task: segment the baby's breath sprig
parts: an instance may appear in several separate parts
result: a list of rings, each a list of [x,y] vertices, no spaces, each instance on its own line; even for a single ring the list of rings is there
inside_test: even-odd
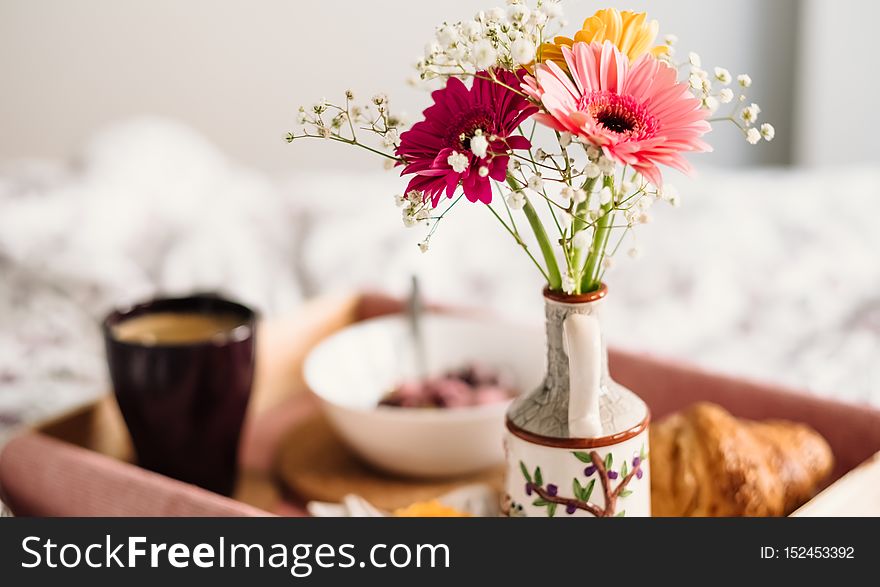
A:
[[[421,81],[453,76],[463,77],[497,66],[505,69],[512,70],[535,61],[539,48],[543,41],[559,33],[566,23],[562,18],[562,8],[559,0],[537,0],[533,3],[522,0],[509,0],[507,7],[498,7],[479,12],[470,20],[451,23],[445,22],[436,29],[434,37],[426,46],[424,56],[415,65]]]
[[[298,123],[303,127],[300,133],[288,132],[285,139],[289,144],[298,139],[311,138],[331,140],[357,146],[384,157],[391,165],[405,161],[394,153],[400,142],[400,136],[404,121],[402,117],[391,113],[389,101],[386,95],[378,94],[365,104],[359,105],[354,103],[354,93],[350,90],[346,90],[341,106],[323,99],[308,108],[302,105],[298,111]],[[370,133],[378,138],[379,145],[374,147],[362,142],[358,135],[358,130]]]
[[[676,65],[679,69],[686,68],[689,74],[688,81],[691,88],[701,100],[703,107],[713,115],[725,105],[731,105],[727,115],[710,118],[708,122],[731,122],[739,129],[748,143],[755,145],[762,140],[771,141],[775,135],[775,129],[772,124],[766,122],[758,126],[758,118],[762,108],[754,102],[749,102],[745,92],[752,84],[752,78],[747,74],[741,74],[736,77],[736,82],[728,69],[716,66],[711,73],[702,68],[702,60],[699,54],[691,52],[685,62]],[[666,39],[667,51],[666,58],[670,59],[675,53],[676,35],[668,35]]]

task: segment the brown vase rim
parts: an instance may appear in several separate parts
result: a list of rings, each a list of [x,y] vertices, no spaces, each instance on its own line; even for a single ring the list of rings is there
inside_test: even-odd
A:
[[[562,292],[549,290],[549,287],[545,287],[543,293],[545,298],[553,301],[570,304],[581,304],[594,302],[604,298],[608,294],[607,284],[601,283],[599,288],[593,291],[580,294],[567,294]]]
[[[592,438],[562,438],[545,436],[527,431],[514,424],[508,416],[506,420],[506,427],[514,435],[530,443],[557,448],[572,449],[586,449],[604,447],[618,444],[637,436],[647,429],[650,421],[650,411],[647,411],[644,419],[637,425],[621,432],[607,436]]]

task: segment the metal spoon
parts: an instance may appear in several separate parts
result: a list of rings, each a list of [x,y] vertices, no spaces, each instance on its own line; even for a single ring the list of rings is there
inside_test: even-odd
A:
[[[417,373],[421,379],[426,379],[428,374],[426,349],[422,325],[422,318],[424,311],[424,307],[420,289],[418,277],[414,275],[412,277],[410,294],[407,305],[407,315],[409,323],[411,340],[414,351]]]

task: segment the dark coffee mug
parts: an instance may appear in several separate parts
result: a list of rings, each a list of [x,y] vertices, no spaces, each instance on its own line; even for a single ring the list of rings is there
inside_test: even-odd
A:
[[[210,294],[184,298],[155,300],[111,313],[104,321],[103,328],[110,374],[116,397],[131,436],[140,466],[180,480],[192,483],[224,495],[230,495],[234,489],[240,435],[253,380],[255,356],[255,312],[244,306]],[[190,342],[145,342],[120,340],[116,327],[133,318],[158,313],[166,316],[176,314],[233,317],[240,320],[239,325],[221,336]]]

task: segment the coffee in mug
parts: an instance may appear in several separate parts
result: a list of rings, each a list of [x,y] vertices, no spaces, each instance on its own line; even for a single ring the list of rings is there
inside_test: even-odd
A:
[[[171,299],[159,299],[113,313],[104,321],[104,335],[111,378],[116,398],[130,433],[140,466],[227,495],[232,493],[236,475],[239,439],[253,380],[255,313],[244,305],[208,295]]]

